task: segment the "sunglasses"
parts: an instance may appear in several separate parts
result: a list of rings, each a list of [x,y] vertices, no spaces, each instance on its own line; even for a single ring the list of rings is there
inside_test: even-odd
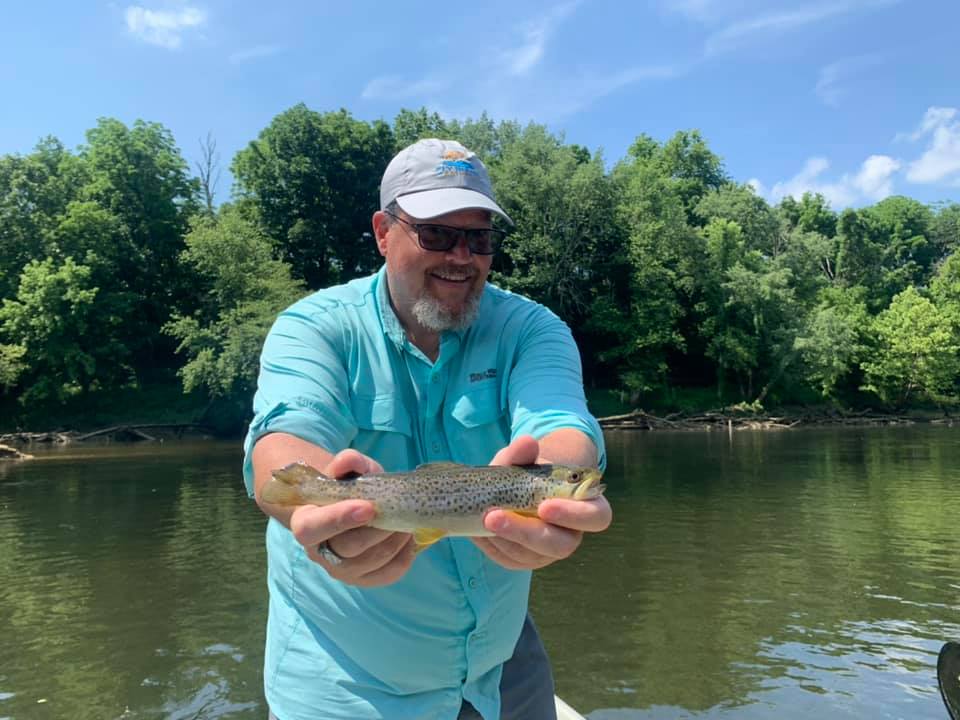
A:
[[[392,213],[386,212],[393,218],[409,226],[416,232],[418,243],[424,250],[439,252],[446,252],[457,246],[461,239],[464,239],[471,253],[477,255],[491,255],[497,252],[506,234],[503,230],[491,228],[460,228],[437,224],[425,223],[412,223]]]

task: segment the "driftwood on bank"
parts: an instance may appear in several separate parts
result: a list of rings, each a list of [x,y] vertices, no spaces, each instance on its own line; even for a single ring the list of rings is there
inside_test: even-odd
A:
[[[896,414],[881,413],[870,410],[855,412],[806,412],[785,416],[722,410],[692,414],[674,413],[661,417],[638,409],[629,413],[598,418],[598,422],[605,429],[664,430],[723,430],[728,431],[748,429],[781,430],[803,425],[812,426],[852,426],[907,425],[924,422],[953,425],[953,418],[945,417],[922,419]]]
[[[32,459],[33,456],[6,445],[0,444],[0,461],[5,460],[25,460]]]
[[[144,430],[161,430],[179,437],[189,431],[209,433],[208,427],[194,423],[145,423],[143,424],[126,424],[116,425],[84,433],[79,433],[74,431],[33,433],[25,432],[11,433],[0,435],[0,443],[13,443],[23,445],[46,443],[63,444],[74,442],[82,442],[96,438],[103,438],[124,441],[156,441],[161,438],[148,433]]]

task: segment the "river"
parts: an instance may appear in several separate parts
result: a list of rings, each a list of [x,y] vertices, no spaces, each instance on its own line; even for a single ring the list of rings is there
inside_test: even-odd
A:
[[[902,428],[716,433],[608,433],[608,495],[616,515],[609,532],[588,538],[572,559],[535,573],[531,606],[553,660],[559,694],[592,720],[868,718],[946,719],[935,681],[936,653],[943,641],[960,637],[960,428],[919,426]],[[163,443],[34,449],[35,461],[0,464],[0,719],[90,718],[98,720],[264,718],[261,667],[265,607],[263,517],[241,489],[237,443]]]

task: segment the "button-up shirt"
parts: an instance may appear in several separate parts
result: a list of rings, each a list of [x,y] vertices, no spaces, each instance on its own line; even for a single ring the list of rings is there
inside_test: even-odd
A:
[[[377,274],[313,293],[279,315],[265,342],[252,420],[245,443],[244,479],[253,494],[252,447],[259,438],[270,432],[290,433],[334,453],[352,447],[375,459],[388,471],[406,471],[426,462],[445,461],[484,465],[513,438],[526,433],[538,438],[560,428],[576,428],[591,437],[604,464],[602,432],[585,405],[579,356],[568,327],[543,306],[489,284],[484,288],[478,317],[467,330],[443,332],[435,363],[410,343],[390,303],[385,268]],[[363,589],[336,581],[311,560],[283,524],[271,519],[267,529],[269,607],[264,675],[265,697],[279,720],[390,718],[394,720],[454,720],[465,697],[486,720],[499,718],[501,665],[511,656],[526,614],[530,572],[508,570],[490,560],[467,538],[446,538],[418,555],[410,570],[396,584]]]

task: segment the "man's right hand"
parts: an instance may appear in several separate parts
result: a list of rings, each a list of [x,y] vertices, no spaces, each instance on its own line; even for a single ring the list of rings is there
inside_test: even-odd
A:
[[[283,467],[291,462],[301,461],[318,468],[331,477],[343,477],[351,473],[365,474],[384,471],[378,462],[354,450],[345,450],[335,455],[300,438],[283,433],[271,433],[258,440],[253,450],[256,496],[262,510],[288,527],[313,561],[321,565],[333,577],[345,583],[365,587],[385,585],[398,581],[409,569],[414,559],[414,543],[410,534],[389,532],[366,526],[376,516],[373,504],[362,500],[344,501],[321,507],[310,505],[289,508],[262,502],[259,494],[275,468]],[[323,543],[342,560],[335,565],[324,559],[317,549]]]
[[[390,584],[400,579],[409,569],[414,559],[414,542],[410,534],[382,530],[366,526],[375,516],[375,509],[372,503],[361,500],[348,500],[321,507],[310,505],[296,507],[290,519],[290,528],[295,538],[306,550],[309,557],[324,568],[331,576],[345,583],[363,587],[371,587]],[[337,454],[323,470],[326,475],[339,478],[352,473],[365,474],[384,471],[377,462],[357,451],[348,449]],[[322,542],[342,560],[334,566],[317,551]]]

